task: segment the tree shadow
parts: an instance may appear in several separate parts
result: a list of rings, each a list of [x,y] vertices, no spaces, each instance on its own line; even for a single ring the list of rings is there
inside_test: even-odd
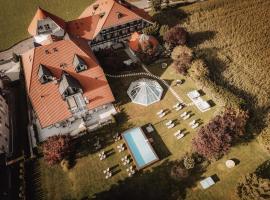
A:
[[[208,40],[210,40],[214,38],[216,34],[216,31],[202,31],[204,32],[199,32],[189,33],[189,36],[188,45],[192,48],[199,46],[199,45]]]
[[[268,160],[264,162],[260,165],[259,166],[256,170],[255,173],[259,176],[263,178],[270,179],[270,160]]]

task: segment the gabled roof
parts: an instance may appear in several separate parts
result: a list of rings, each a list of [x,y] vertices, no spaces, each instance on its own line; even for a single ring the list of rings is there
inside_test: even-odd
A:
[[[82,88],[83,92],[83,96],[89,100],[89,104],[87,104],[88,109],[92,109],[114,101],[114,98],[103,71],[90,49],[85,41],[72,38],[72,40],[61,40],[45,46],[41,46],[31,50],[22,55],[22,60],[28,95],[42,127],[45,127],[67,119],[72,116],[71,112],[69,111],[67,102],[62,99],[59,90],[59,82],[64,71],[78,81]],[[44,64],[56,79],[55,81],[51,81],[42,85],[38,79],[38,72],[40,64]],[[88,67],[87,69],[77,74],[73,65],[73,60],[75,53],[84,60]]]
[[[88,23],[88,27],[91,26],[89,33],[82,31],[82,32],[69,28],[73,33],[79,32],[78,36],[81,36],[86,39],[90,40],[97,36],[100,31],[104,29],[126,23],[135,20],[143,19],[147,20],[151,23],[151,18],[146,12],[131,5],[127,3],[121,3],[121,4],[114,0],[98,0],[92,4],[84,10],[77,20],[77,29],[84,30],[83,26]],[[74,23],[76,23],[72,21],[70,27]],[[81,26],[78,22],[82,22]]]
[[[37,23],[40,19],[41,20],[45,19],[49,17],[51,19],[59,26],[63,29],[65,29],[65,21],[59,17],[52,14],[46,11],[39,7],[38,8],[28,28],[28,30],[29,34],[33,36],[37,35]]]
[[[64,72],[61,77],[61,79],[59,85],[59,89],[60,95],[63,95],[64,93],[69,87],[74,88],[78,90],[82,90],[82,89],[78,80],[77,80],[70,75],[68,73]]]

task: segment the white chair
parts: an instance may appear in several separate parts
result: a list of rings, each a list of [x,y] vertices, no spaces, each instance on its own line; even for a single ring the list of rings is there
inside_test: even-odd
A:
[[[173,136],[176,136],[181,133],[181,130],[179,130],[173,134],[175,135]]]
[[[172,120],[169,120],[168,123],[167,121],[165,125],[168,126],[172,124]]]
[[[180,106],[181,105],[179,101],[178,103],[177,103],[172,107],[175,108],[176,108]]]
[[[191,115],[189,114],[185,116],[184,115],[183,120],[189,119],[187,118],[190,118]]]
[[[174,110],[178,111],[184,108],[183,107],[181,104],[180,106],[179,106]]]
[[[157,115],[161,115],[164,111],[163,109],[161,110],[156,113]]]
[[[159,118],[160,118],[164,117],[166,114],[164,111],[163,114],[162,112],[159,116],[158,114]]]
[[[189,124],[191,126],[195,124],[196,122],[196,120],[192,120]]]
[[[182,118],[186,116],[187,114],[187,112],[185,112],[180,115]]]
[[[176,140],[178,140],[184,137],[184,133],[179,134],[176,138],[178,139]]]
[[[199,123],[196,123],[192,125],[191,128],[194,129],[198,127],[199,125]]]
[[[175,125],[176,124],[172,123],[168,126],[166,127],[169,129],[170,129],[174,127]]]

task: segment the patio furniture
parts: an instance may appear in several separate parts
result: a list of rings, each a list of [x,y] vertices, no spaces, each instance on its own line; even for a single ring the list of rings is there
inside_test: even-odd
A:
[[[176,136],[180,134],[181,134],[181,132],[183,131],[179,130],[173,134],[175,135],[173,136]]]
[[[155,114],[159,115],[163,113],[165,111],[163,109],[159,111]]]
[[[192,125],[191,128],[194,129],[198,127],[199,125],[199,123],[196,123]]]
[[[164,112],[158,116],[160,117],[158,118],[161,118],[165,116],[167,114]]]
[[[182,118],[184,119],[182,120],[185,120],[191,117],[191,116],[192,115],[188,114]]]
[[[153,127],[149,124],[146,128],[147,132],[150,133],[154,131]]]
[[[212,177],[208,177],[208,178],[203,179],[205,180],[200,181],[200,183],[203,189],[206,189],[210,187],[215,184],[214,179],[213,181]]]
[[[176,81],[176,85],[182,84],[184,82],[181,80],[177,79]]]
[[[182,118],[186,116],[187,114],[187,112],[185,112],[181,114],[180,117],[182,117]]]
[[[183,106],[181,105],[174,110],[178,111],[180,110],[183,109]]]
[[[165,69],[167,67],[167,63],[162,63],[161,66],[162,69]]]
[[[178,140],[184,137],[184,133],[182,133],[176,136],[177,140]]]
[[[227,168],[231,168],[235,167],[235,162],[232,160],[227,160],[225,163],[225,164]]]
[[[172,124],[172,120],[169,120],[168,123],[167,121],[165,125],[168,126]]]
[[[166,127],[169,129],[173,128],[175,125],[173,122],[172,124],[171,124],[168,126]]]
[[[196,122],[196,120],[192,120],[189,124],[191,126],[195,124]]]
[[[178,102],[172,107],[175,108],[176,108],[180,106],[181,104],[182,103]]]

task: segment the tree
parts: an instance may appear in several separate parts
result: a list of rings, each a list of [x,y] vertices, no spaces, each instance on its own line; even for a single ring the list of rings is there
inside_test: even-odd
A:
[[[178,46],[174,48],[171,54],[171,58],[172,58],[174,62],[173,61],[173,66],[176,70],[179,73],[183,75],[187,75],[188,70],[191,62],[193,53],[191,49],[186,46]]]
[[[149,35],[156,36],[159,34],[159,30],[160,26],[156,21],[155,23],[151,25],[146,27],[142,30],[143,34]]]
[[[179,45],[185,45],[187,41],[188,37],[188,32],[183,28],[179,25],[176,25],[168,30],[164,35],[163,40],[171,46],[172,48]]]
[[[183,159],[183,164],[186,169],[190,169],[194,168],[195,164],[195,160],[192,155],[186,154]]]
[[[167,25],[162,25],[159,30],[159,34],[161,37],[165,37],[164,36],[169,29],[169,26]]]
[[[160,11],[161,9],[162,0],[151,0],[150,3],[151,3],[151,7],[154,12]]]
[[[194,138],[192,143],[195,150],[200,154],[209,159],[213,158],[217,159],[227,153],[231,146],[234,141],[244,134],[246,122],[248,117],[246,111],[236,110],[229,108],[221,115],[218,115],[206,125],[201,128],[198,132],[198,136]]]
[[[241,200],[266,200],[270,199],[270,180],[268,179],[264,179],[260,177],[259,177],[254,173],[253,173],[246,175],[238,184],[236,189],[236,193]]]
[[[189,171],[185,168],[181,162],[178,162],[174,164],[171,169],[171,177],[177,180],[182,180],[186,179],[189,175]]]
[[[49,137],[42,147],[43,147],[43,152],[45,161],[50,165],[53,165],[59,163],[65,157],[70,153],[71,147],[71,137],[67,135],[58,135],[60,136],[55,136]]]

